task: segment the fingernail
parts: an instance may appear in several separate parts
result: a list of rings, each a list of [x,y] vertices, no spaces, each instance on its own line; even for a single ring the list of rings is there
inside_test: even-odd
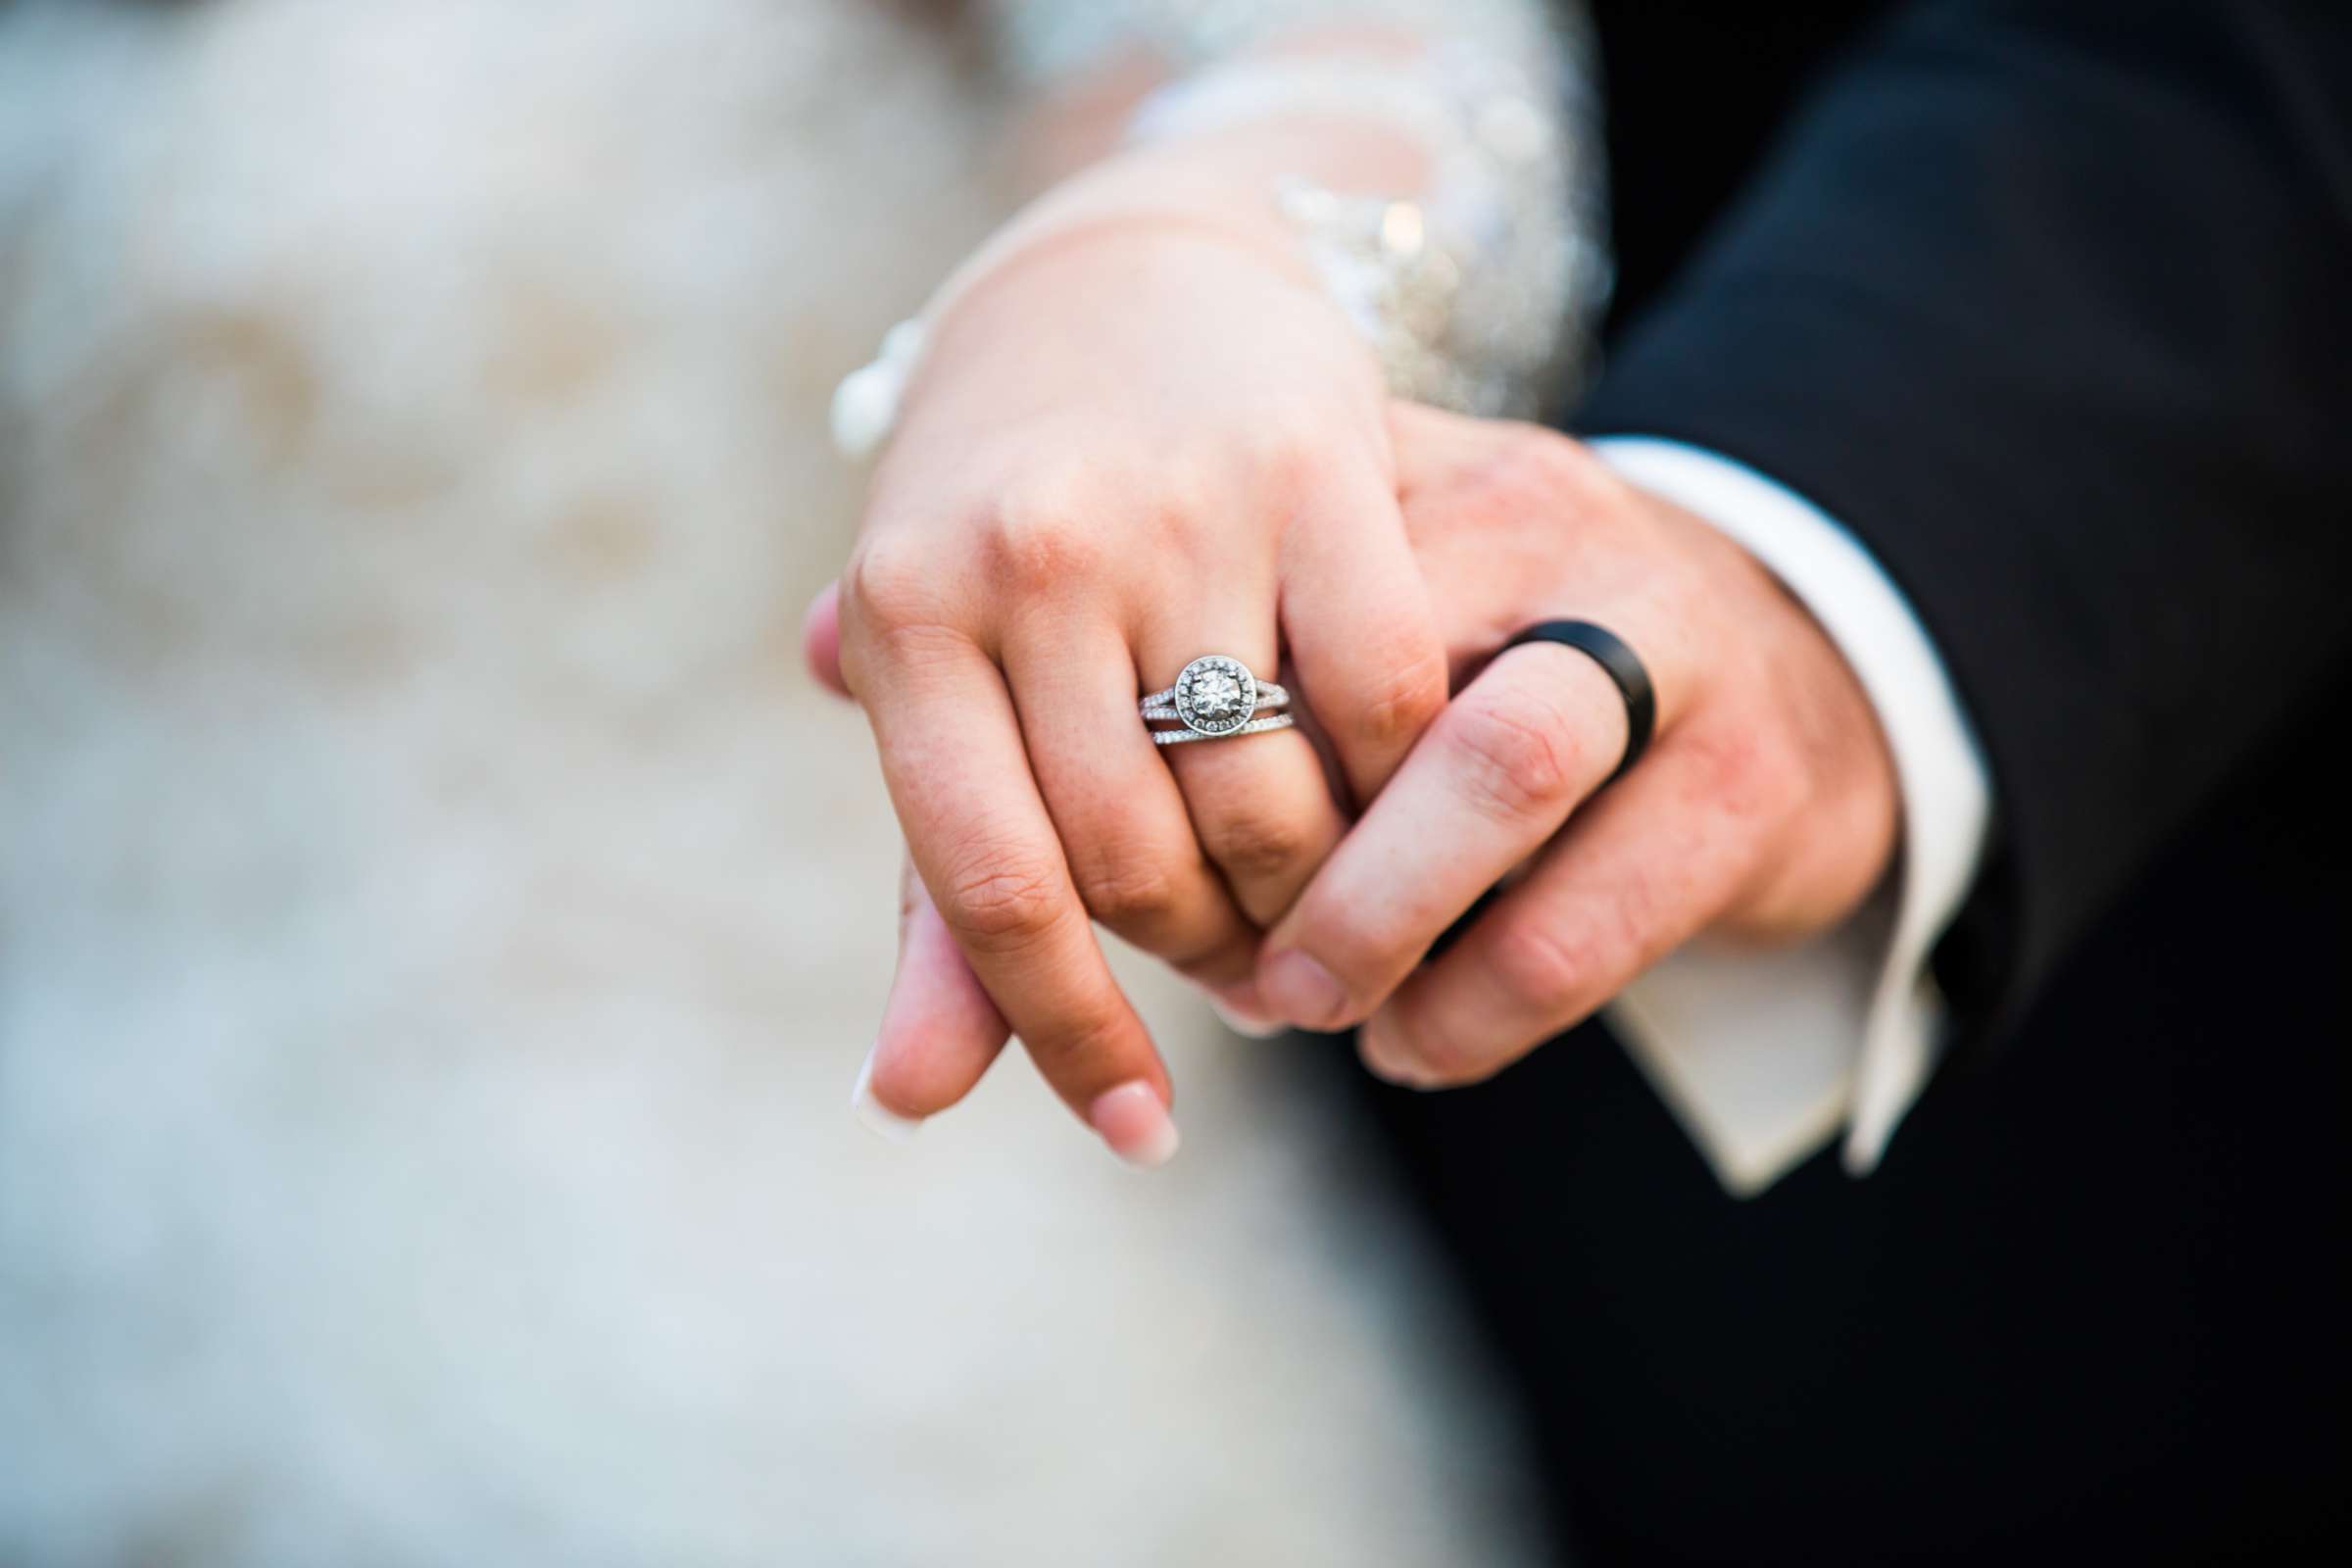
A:
[[[870,1052],[855,1083],[851,1103],[854,1113],[859,1122],[876,1135],[892,1143],[906,1144],[921,1129],[923,1119],[902,1115],[879,1102],[872,1090],[873,1055]]]
[[[1278,1016],[1304,1027],[1323,1028],[1338,1024],[1346,1004],[1346,995],[1337,981],[1319,962],[1300,951],[1294,950],[1275,956],[1263,969],[1258,986],[1259,995]]]
[[[1429,1080],[1400,1038],[1385,1012],[1379,1012],[1365,1022],[1357,1033],[1357,1054],[1367,1070],[1383,1081],[1398,1087],[1418,1089],[1429,1087]]]
[[[1181,1141],[1176,1126],[1155,1090],[1146,1081],[1138,1080],[1112,1088],[1096,1099],[1089,1110],[1089,1121],[1114,1153],[1127,1164],[1144,1170],[1167,1164],[1177,1152]]]
[[[1268,1014],[1254,985],[1245,982],[1237,984],[1204,988],[1211,1009],[1230,1031],[1246,1038],[1260,1040],[1275,1038],[1287,1032],[1287,1024]]]

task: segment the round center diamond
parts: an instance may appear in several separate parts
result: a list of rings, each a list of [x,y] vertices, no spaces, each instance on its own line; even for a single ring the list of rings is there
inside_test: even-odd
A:
[[[1243,704],[1243,690],[1240,680],[1230,672],[1220,667],[1203,672],[1193,687],[1194,706],[1200,716],[1213,722],[1227,720],[1240,711]]]

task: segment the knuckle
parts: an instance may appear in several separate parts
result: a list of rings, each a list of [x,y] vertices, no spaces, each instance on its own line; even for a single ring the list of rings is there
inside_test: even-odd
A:
[[[1391,993],[1441,935],[1393,901],[1347,897],[1313,886],[1300,902],[1299,937],[1355,995],[1381,998]]]
[[[1308,852],[1308,836],[1300,823],[1277,815],[1241,812],[1213,823],[1206,836],[1212,857],[1231,874],[1245,881],[1277,880],[1299,869]]]
[[[1556,509],[1563,503],[1590,503],[1605,495],[1611,476],[1577,441],[1558,432],[1535,425],[1512,423],[1494,448],[1485,478],[1495,493],[1516,503]]]
[[[946,879],[938,901],[944,920],[958,937],[984,952],[1016,951],[1034,944],[1053,929],[1062,913],[1062,886],[1054,868],[1025,851],[966,854]]]
[[[1557,1012],[1573,1000],[1581,986],[1590,984],[1599,966],[1599,957],[1589,932],[1583,938],[1552,922],[1533,919],[1514,922],[1496,934],[1489,956],[1494,983],[1509,1004],[1522,1011],[1543,1014]]]
[[[944,619],[946,590],[934,555],[908,540],[894,537],[871,539],[860,545],[842,573],[842,602],[845,619],[883,634],[899,628],[928,624]]]
[[[1081,1104],[1096,1095],[1150,1070],[1148,1062],[1135,1059],[1135,1037],[1130,1023],[1114,1009],[1090,1005],[1076,1014],[1022,1037],[1022,1042],[1047,1077],[1066,1095],[1075,1090]]]
[[[1351,724],[1360,739],[1381,746],[1408,743],[1419,736],[1444,709],[1447,695],[1447,665],[1444,650],[1433,644],[1425,649],[1409,652],[1384,663],[1373,678]]]
[[[1455,706],[1460,719],[1451,736],[1465,789],[1474,805],[1505,820],[1555,814],[1573,803],[1579,772],[1568,719],[1558,704],[1530,686],[1514,686],[1465,699]]]
[[[1094,575],[1102,563],[1099,531],[1088,522],[1088,509],[1079,501],[1072,486],[1054,481],[1034,481],[1026,487],[1006,493],[983,514],[977,529],[985,568],[992,580],[1022,593],[1041,597],[1062,592]]]
[[[1557,431],[1523,423],[1498,423],[1490,427],[1473,455],[1419,505],[1422,511],[1439,504],[1450,526],[1508,537],[1534,528],[1556,547],[1564,523],[1580,526],[1627,512],[1634,492],[1599,464],[1583,444]]]
[[[1764,823],[1783,818],[1798,809],[1807,791],[1805,769],[1792,747],[1777,744],[1755,729],[1735,726],[1710,735],[1692,737],[1708,801],[1720,811],[1738,821]]]
[[[1241,436],[1241,466],[1250,475],[1255,489],[1276,507],[1292,508],[1318,489],[1334,469],[1326,433],[1297,420],[1277,418],[1261,423]]]
[[[1095,918],[1123,935],[1156,933],[1172,921],[1181,908],[1181,894],[1176,876],[1157,857],[1132,852],[1113,843],[1074,856],[1073,874],[1080,900]]]

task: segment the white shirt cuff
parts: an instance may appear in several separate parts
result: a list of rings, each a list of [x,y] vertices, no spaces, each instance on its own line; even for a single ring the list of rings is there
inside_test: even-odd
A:
[[[1705,517],[1770,568],[1830,634],[1872,701],[1891,754],[1903,800],[1902,855],[1898,874],[1847,923],[1798,947],[1762,952],[1698,940],[1657,964],[1610,1004],[1610,1022],[1730,1192],[1743,1196],[1761,1191],[1843,1128],[1845,1167],[1859,1175],[1872,1169],[1934,1069],[1944,1012],[1927,958],[1973,884],[1987,830],[1991,787],[1974,736],[1932,642],[1900,592],[1852,535],[1802,498],[1744,466],[1691,446],[1641,436],[1595,440],[1592,448],[1621,478]]]

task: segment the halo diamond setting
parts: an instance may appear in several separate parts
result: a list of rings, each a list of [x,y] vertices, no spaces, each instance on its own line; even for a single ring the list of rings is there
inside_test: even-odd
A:
[[[1292,715],[1282,710],[1291,705],[1291,694],[1280,684],[1255,679],[1247,664],[1226,655],[1198,658],[1183,669],[1174,685],[1142,698],[1138,709],[1153,743],[1163,746],[1269,732],[1293,726]],[[1151,728],[1154,723],[1176,727]]]
[[[1182,670],[1174,687],[1173,704],[1177,716],[1191,731],[1207,736],[1229,735],[1248,723],[1257,708],[1257,684],[1249,669],[1235,659],[1211,655],[1195,660]]]

